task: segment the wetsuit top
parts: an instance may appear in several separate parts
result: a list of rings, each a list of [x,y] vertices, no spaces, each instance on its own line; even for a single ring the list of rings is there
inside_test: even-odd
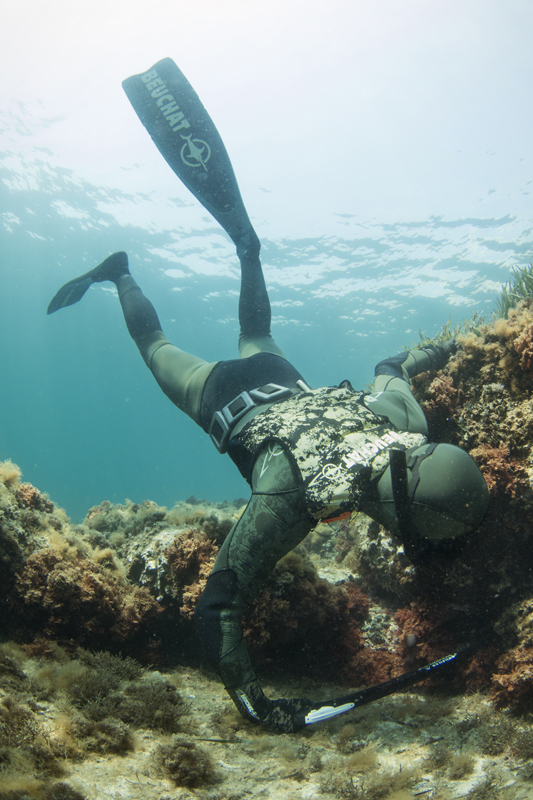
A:
[[[391,446],[406,448],[418,446],[426,441],[427,425],[420,407],[408,389],[407,381],[399,382],[407,391],[390,390],[370,393],[354,391],[350,386],[321,388],[303,392],[297,381],[303,381],[301,374],[283,357],[261,352],[249,358],[218,362],[205,384],[201,402],[200,425],[208,432],[214,411],[219,410],[244,390],[248,391],[269,382],[290,388],[294,393],[290,398],[261,408],[230,441],[227,451],[247,482],[251,483],[253,467],[260,447],[266,442],[272,442],[285,450],[296,465],[305,494],[306,506],[312,517],[317,520],[359,509],[364,490],[375,477],[379,477],[388,464],[388,452]]]
[[[379,416],[367,407],[366,402],[375,400],[375,396],[355,391],[350,388],[325,387],[299,394],[269,407],[250,421],[237,436],[228,452],[237,463],[253,464],[259,448],[268,441],[289,453],[297,467],[304,489],[306,507],[313,518],[318,520],[358,509],[365,490],[373,479],[380,476],[388,464],[388,454],[391,446],[406,448],[419,446],[427,441],[423,433],[398,430],[387,417]]]

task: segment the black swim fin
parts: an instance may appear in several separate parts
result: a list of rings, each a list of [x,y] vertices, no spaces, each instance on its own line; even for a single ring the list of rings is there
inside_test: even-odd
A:
[[[195,91],[171,58],[165,58],[143,73],[126,78],[122,85],[134,109],[160,152],[171,168],[199,201],[220,224],[236,244],[239,255],[252,251],[259,252],[259,241],[246,212],[228,154],[218,131]]]
[[[476,652],[481,645],[475,642],[452,654],[439,659],[431,663],[398,676],[382,683],[334,699],[321,701],[305,711],[294,716],[295,730],[300,729],[310,724],[323,721],[347,712],[410,687],[446,670],[461,662]]]
[[[90,277],[85,276],[81,276],[68,282],[61,287],[49,304],[47,311],[48,315],[62,308],[69,306],[79,301],[93,282]]]
[[[88,272],[80,276],[69,281],[61,287],[51,301],[47,310],[47,315],[51,314],[60,309],[76,303],[83,297],[87,290],[93,283],[108,280],[115,280],[121,275],[129,273],[127,253],[121,251],[111,255],[100,264]]]

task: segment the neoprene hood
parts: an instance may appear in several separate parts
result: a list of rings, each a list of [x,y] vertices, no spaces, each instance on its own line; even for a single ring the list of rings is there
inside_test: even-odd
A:
[[[394,469],[388,466],[377,483],[378,503],[372,510],[380,522],[391,531],[405,538],[405,526],[409,525],[411,535],[435,540],[452,538],[475,530],[481,523],[488,509],[489,499],[488,487],[478,467],[466,451],[449,444],[425,445],[406,451],[406,491],[402,509],[399,502],[399,494],[394,485]]]

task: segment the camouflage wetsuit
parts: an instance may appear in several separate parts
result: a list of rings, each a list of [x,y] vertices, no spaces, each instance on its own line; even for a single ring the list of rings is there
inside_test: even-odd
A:
[[[244,611],[257,595],[279,559],[301,542],[320,520],[364,507],[364,494],[373,481],[378,479],[388,464],[388,452],[391,445],[409,448],[425,443],[427,429],[423,413],[411,394],[404,378],[394,377],[402,371],[396,359],[379,364],[377,381],[386,391],[367,394],[354,391],[349,384],[298,392],[288,399],[270,406],[253,417],[232,440],[228,451],[251,486],[252,496],[246,510],[225,541],[196,610],[197,626],[210,660],[221,676],[225,686],[242,713],[251,718],[289,731],[291,715],[300,710],[297,701],[272,702],[263,695],[250,662],[242,637],[241,618]],[[401,355],[415,371],[429,368],[431,354],[419,351],[412,356]]]

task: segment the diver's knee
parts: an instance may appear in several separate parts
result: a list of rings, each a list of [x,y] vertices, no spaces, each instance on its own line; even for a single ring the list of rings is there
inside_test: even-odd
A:
[[[259,258],[260,248],[261,248],[260,241],[255,231],[251,228],[242,235],[237,245],[237,250],[238,256],[241,261],[251,261]]]
[[[197,631],[209,661],[216,666],[220,660],[223,650],[224,635],[222,631],[221,620],[223,612],[231,606],[237,593],[237,577],[234,571],[230,569],[216,571],[210,575],[205,588],[195,609],[194,620]]]
[[[404,374],[403,365],[409,355],[409,351],[405,351],[383,360],[376,365],[375,370],[375,376],[385,375],[400,378],[404,380],[406,379],[406,375]]]
[[[206,585],[194,612],[194,620],[198,629],[204,626],[214,619],[218,620],[223,610],[231,605],[234,600],[237,589],[237,576],[233,569],[222,569],[210,574],[208,579]]]

